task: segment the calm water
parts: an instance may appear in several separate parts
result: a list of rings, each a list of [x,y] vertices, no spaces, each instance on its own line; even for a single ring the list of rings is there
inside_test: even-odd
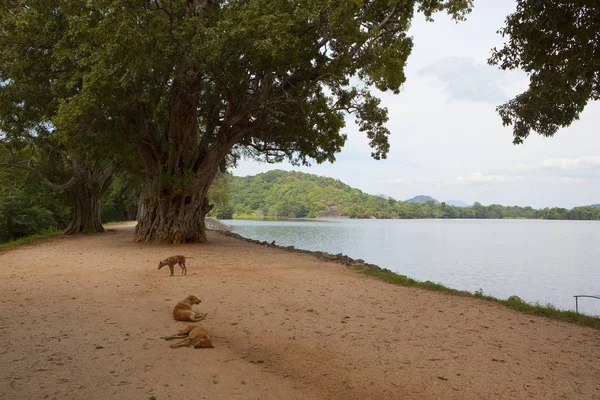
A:
[[[275,240],[278,245],[293,245],[297,248],[346,254],[422,281],[428,280],[458,289],[472,291],[483,289],[485,294],[500,298],[517,295],[527,302],[549,303],[561,309],[575,309],[574,294],[600,294],[600,222],[592,221],[477,220],[302,220],[266,221],[227,220],[233,231],[249,238],[270,241]],[[600,299],[579,299],[580,312],[600,316]]]

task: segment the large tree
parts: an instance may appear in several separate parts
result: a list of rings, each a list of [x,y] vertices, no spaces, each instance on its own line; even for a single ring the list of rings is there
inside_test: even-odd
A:
[[[517,0],[517,10],[506,18],[505,26],[499,32],[508,39],[503,48],[494,50],[489,62],[498,65],[503,69],[522,69],[528,73],[530,81],[528,90],[497,108],[505,126],[513,125],[514,144],[520,144],[533,131],[545,136],[552,136],[562,127],[568,126],[577,119],[589,101],[600,99],[600,2],[596,0]]]
[[[81,131],[76,133],[72,131],[67,135],[58,130],[52,121],[62,103],[82,91],[83,80],[76,60],[64,53],[64,48],[77,45],[78,40],[69,36],[69,26],[64,15],[57,12],[47,14],[36,12],[36,8],[42,5],[37,2],[4,2],[0,12],[0,143],[7,151],[10,156],[7,163],[3,163],[2,168],[13,167],[28,171],[54,190],[65,193],[72,206],[72,220],[64,233],[69,234],[104,231],[101,221],[101,199],[109,187],[120,161],[127,158],[123,153],[124,147],[116,142],[113,134],[117,130],[109,119],[105,119],[100,123],[83,127]],[[98,110],[87,110],[88,116],[92,116]],[[46,2],[45,7],[51,7],[53,2]],[[98,133],[105,136],[100,140]]]
[[[388,151],[387,111],[370,92],[369,88],[398,93],[405,80],[404,67],[412,48],[412,40],[407,34],[414,12],[421,12],[429,19],[436,12],[445,11],[458,21],[470,11],[472,0],[97,0],[81,2],[63,0],[52,2],[12,1],[2,17],[24,26],[43,17],[60,24],[68,30],[49,52],[38,51],[39,56],[76,64],[75,80],[82,82],[81,90],[62,101],[52,121],[65,135],[90,137],[103,134],[104,130],[88,129],[108,122],[119,126],[121,135],[135,144],[143,162],[146,176],[138,215],[137,240],[179,243],[205,241],[204,218],[210,207],[207,197],[209,187],[220,167],[244,155],[274,162],[286,159],[298,163],[333,161],[346,140],[343,130],[347,113],[353,115],[360,129],[369,139],[373,158],[385,158]],[[36,38],[23,29],[18,40],[27,49],[36,49]]]
[[[99,233],[105,231],[101,221],[101,202],[104,195],[107,191],[117,170],[117,165],[113,160],[91,159],[83,153],[76,154],[50,138],[36,134],[27,137],[26,141],[19,140],[17,145],[16,140],[0,140],[3,147],[8,153],[8,159],[4,162],[0,162],[0,168],[16,168],[29,172],[31,176],[39,178],[41,182],[50,188],[65,195],[71,207],[71,221],[63,233],[68,235],[82,233]]]

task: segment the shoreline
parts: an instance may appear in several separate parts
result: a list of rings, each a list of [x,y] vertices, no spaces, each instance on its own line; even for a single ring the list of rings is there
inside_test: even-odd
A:
[[[239,214],[234,214],[231,220],[269,221],[278,220],[359,220],[393,220],[406,221],[431,220],[474,221],[552,221],[591,222],[600,223],[600,219],[569,219],[565,218],[561,219],[539,218],[511,217],[497,218],[444,218],[440,217],[430,218],[378,218],[373,216],[361,218],[354,218],[346,216],[332,217],[263,217],[254,217],[251,215]]]
[[[233,232],[231,226],[215,218],[207,217],[207,231],[228,236],[254,244],[291,251],[302,254],[309,254],[322,261],[341,264],[360,273],[395,285],[417,287],[428,290],[459,296],[473,297],[501,304],[509,308],[528,314],[542,316],[552,319],[600,329],[600,316],[579,313],[569,310],[559,309],[550,305],[543,306],[538,303],[525,302],[515,295],[510,296],[506,299],[490,296],[478,291],[472,292],[453,288],[430,281],[420,281],[368,262],[362,259],[354,259],[341,253],[333,254],[323,251],[314,251],[295,248],[295,246],[282,246],[264,241],[248,238]],[[34,246],[39,242],[60,238],[65,239],[69,237],[64,235],[59,231],[49,232],[49,233],[33,235],[0,245],[0,255],[11,250],[29,246]],[[110,222],[103,224],[107,226],[130,225],[137,221],[121,221],[119,222]],[[111,232],[108,228],[106,233]]]
[[[512,295],[505,299],[490,296],[478,291],[472,292],[456,289],[430,281],[419,281],[404,275],[368,262],[362,259],[354,259],[341,253],[333,254],[323,251],[314,251],[296,248],[292,245],[288,246],[281,246],[276,244],[245,237],[230,230],[226,231],[214,230],[215,232],[254,244],[290,251],[302,254],[309,254],[320,260],[344,265],[348,268],[360,273],[397,285],[417,287],[428,290],[446,293],[451,295],[473,297],[501,304],[509,308],[528,314],[548,317],[548,318],[600,329],[600,316],[596,316],[580,313],[570,310],[559,309],[549,305],[544,306],[536,303],[525,302],[516,295]]]
[[[7,362],[0,364],[0,392],[8,399],[70,398],[74,392],[81,398],[165,398],[249,399],[392,399],[425,400],[528,399],[594,398],[599,395],[600,330],[521,313],[496,303],[469,296],[453,296],[416,287],[392,285],[350,270],[341,264],[284,249],[252,244],[221,233],[208,232],[209,243],[178,245],[145,244],[132,241],[133,224],[112,225],[110,233],[50,239],[0,254],[4,265],[20,267],[0,269],[0,327],[5,339],[0,355]],[[172,349],[161,337],[175,333],[187,324],[173,321],[172,306],[190,293],[201,297],[200,309],[209,315],[201,324],[213,338],[214,349]],[[157,270],[157,261],[177,252],[190,257],[187,276]]]

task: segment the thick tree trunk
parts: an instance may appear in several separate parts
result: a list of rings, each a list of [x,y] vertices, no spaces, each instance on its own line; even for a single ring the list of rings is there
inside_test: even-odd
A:
[[[207,198],[209,188],[216,175],[220,164],[234,144],[221,140],[210,149],[202,147],[198,130],[197,109],[197,99],[200,81],[192,80],[174,83],[174,91],[178,93],[174,98],[164,133],[164,142],[150,150],[138,143],[146,169],[146,181],[141,195],[138,213],[138,224],[136,228],[136,240],[143,242],[172,243],[183,243],[206,242],[205,217],[212,207]]]
[[[97,167],[93,169],[89,168],[86,163],[82,162],[76,174],[76,181],[67,191],[68,196],[71,198],[73,210],[72,211],[72,221],[63,233],[70,235],[84,233],[101,233],[106,232],[101,221],[101,203],[103,197],[110,185],[114,176],[114,169],[110,166],[103,169]]]
[[[101,233],[105,231],[101,221],[101,195],[96,194],[85,185],[75,185],[75,189],[80,189],[70,193],[72,197],[73,205],[73,214],[71,222],[64,232],[65,234],[70,235],[82,233]]]
[[[138,224],[136,228],[136,240],[146,242],[169,243],[183,243],[206,242],[206,229],[204,220],[206,215],[212,207],[209,203],[207,196],[209,181],[202,184],[191,184],[179,191],[169,193],[164,190],[160,191],[152,190],[153,184],[147,184],[141,196],[138,214]]]

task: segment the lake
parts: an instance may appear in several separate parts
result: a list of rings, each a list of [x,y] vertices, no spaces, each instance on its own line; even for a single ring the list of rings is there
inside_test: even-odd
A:
[[[600,295],[600,221],[492,220],[313,220],[303,219],[268,221],[231,220],[221,221],[232,226],[233,231],[245,237],[271,242],[275,240],[278,245],[343,254],[369,262],[421,281],[429,280],[453,288],[472,292],[481,288],[485,294],[500,298],[516,295],[528,302],[553,305],[561,309],[575,310],[574,294],[587,294]],[[600,315],[600,299],[581,298],[579,302],[579,311],[591,315]]]

